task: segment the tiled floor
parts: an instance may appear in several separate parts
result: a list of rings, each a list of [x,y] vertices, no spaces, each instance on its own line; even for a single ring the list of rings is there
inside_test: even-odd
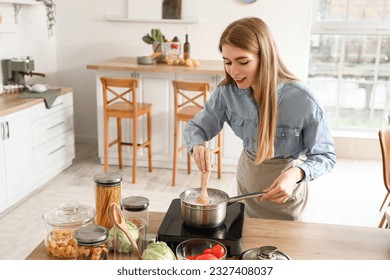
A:
[[[42,240],[44,236],[44,222],[42,218],[42,212],[57,206],[64,201],[75,200],[81,203],[94,207],[94,189],[93,176],[103,170],[97,159],[97,150],[95,146],[90,144],[76,144],[76,159],[73,165],[47,183],[38,191],[11,209],[0,215],[0,260],[11,259],[24,259]],[[304,221],[320,223],[345,224],[351,225],[377,227],[380,218],[379,207],[385,194],[385,189],[383,185],[381,161],[359,161],[339,159],[337,164],[333,171],[310,184],[310,199]],[[149,211],[166,211],[172,199],[177,198],[182,191],[188,188],[197,187],[200,182],[200,175],[195,170],[190,176],[184,171],[179,171],[176,188],[171,186],[171,179],[172,171],[164,169],[154,169],[151,174],[145,169],[139,168],[137,181],[136,185],[131,183],[131,167],[125,167],[121,172],[123,176],[123,196],[134,195],[146,196],[150,199]],[[212,187],[222,189],[231,196],[235,195],[235,174],[224,173],[221,180],[216,179],[216,174],[211,174],[210,183]],[[111,166],[109,171],[117,171],[116,166]]]

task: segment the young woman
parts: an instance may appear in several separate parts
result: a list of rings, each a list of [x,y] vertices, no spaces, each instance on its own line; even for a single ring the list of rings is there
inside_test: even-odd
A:
[[[184,138],[188,149],[202,173],[210,169],[210,153],[204,143],[214,137],[222,129],[225,122],[229,125],[237,136],[243,140],[243,148],[237,167],[238,194],[261,191],[265,194],[258,199],[247,199],[245,209],[247,216],[262,218],[292,220],[300,220],[308,198],[308,182],[328,172],[334,167],[336,158],[333,142],[323,107],[319,103],[312,90],[289,71],[282,60],[267,25],[260,18],[242,18],[231,23],[222,34],[219,44],[219,49],[222,54],[225,70],[225,78],[214,91],[202,110],[189,122],[184,131]]]

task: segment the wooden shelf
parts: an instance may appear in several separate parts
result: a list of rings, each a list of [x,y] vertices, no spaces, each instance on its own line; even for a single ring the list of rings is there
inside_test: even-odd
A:
[[[109,15],[105,15],[103,19],[107,21],[124,22],[128,22],[149,23],[165,23],[186,24],[193,24],[200,23],[201,19],[199,18],[185,19],[155,19],[135,18],[128,18],[123,16]]]

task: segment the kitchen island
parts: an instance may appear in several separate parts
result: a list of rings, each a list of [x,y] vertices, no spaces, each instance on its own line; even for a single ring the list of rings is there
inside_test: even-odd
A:
[[[275,246],[284,253],[290,256],[292,260],[390,260],[390,230],[377,228],[311,223],[249,218],[245,218],[242,241],[243,251],[253,248],[269,245]],[[29,260],[48,260],[52,259],[46,254],[46,250],[43,240],[30,254],[26,259]],[[156,234],[164,217],[165,213],[155,212],[151,212],[148,232]]]
[[[102,88],[100,80],[101,76],[116,77],[126,77],[137,78],[139,81],[138,91],[139,101],[152,104],[152,128],[153,166],[159,168],[172,168],[173,152],[174,120],[174,97],[172,84],[172,80],[199,81],[204,81],[209,82],[214,89],[224,77],[224,70],[222,58],[220,61],[201,60],[199,67],[190,67],[183,65],[170,65],[164,64],[142,65],[137,64],[136,57],[117,57],[112,59],[85,66],[87,69],[96,71],[97,114],[98,126],[98,151],[100,162],[103,163],[103,145],[104,141],[103,132],[103,115]],[[223,172],[235,172],[237,161],[242,149],[241,140],[235,136],[230,127],[226,126],[223,131],[222,166]],[[125,138],[123,142],[131,142],[131,131],[132,123],[129,121],[124,122],[122,129]],[[138,139],[140,143],[146,140],[146,120],[143,118],[138,134],[142,138]],[[187,168],[187,159],[186,154],[184,151],[179,154],[178,169],[183,169]],[[124,147],[123,155],[124,165],[131,165],[131,152],[130,147]],[[118,161],[117,148],[110,149],[109,164],[117,164]],[[148,166],[147,153],[141,152],[138,160],[139,166]],[[110,127],[110,138],[114,139],[116,132],[116,124],[114,120],[111,120]],[[212,147],[216,144],[212,141]],[[213,158],[214,164],[217,160]]]

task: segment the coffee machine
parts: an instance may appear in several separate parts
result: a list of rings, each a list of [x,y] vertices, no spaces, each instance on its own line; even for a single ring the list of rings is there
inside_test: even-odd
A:
[[[4,85],[11,84],[21,85],[25,86],[25,76],[28,75],[32,76],[35,75],[45,77],[45,74],[39,73],[33,73],[34,67],[34,60],[27,56],[23,57],[8,59],[4,59],[2,62],[4,77]]]

